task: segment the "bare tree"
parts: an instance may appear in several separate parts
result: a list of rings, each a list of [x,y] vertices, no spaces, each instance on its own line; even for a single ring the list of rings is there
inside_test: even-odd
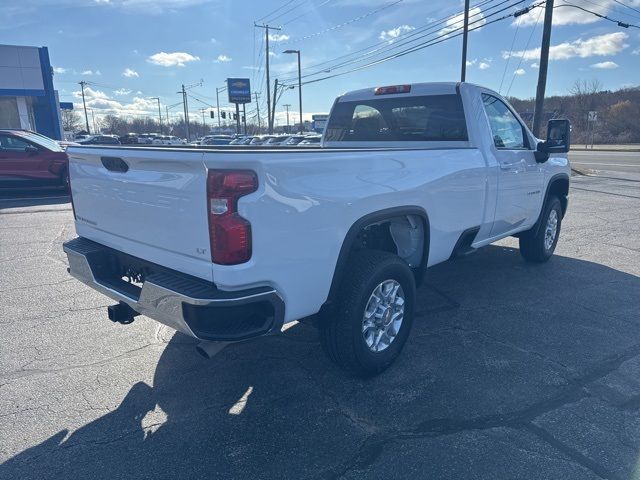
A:
[[[76,111],[72,110],[68,110],[64,109],[66,110],[61,110],[61,116],[63,129],[64,131],[73,132],[79,130],[82,126],[82,120],[80,116]]]

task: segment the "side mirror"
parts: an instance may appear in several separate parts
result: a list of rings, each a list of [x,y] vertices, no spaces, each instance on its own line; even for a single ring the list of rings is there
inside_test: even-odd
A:
[[[38,153],[39,151],[40,150],[36,147],[32,145],[27,145],[24,150],[24,151],[30,155],[34,155]]]
[[[563,119],[553,119],[548,121],[546,147],[548,153],[567,153],[570,148],[570,142],[571,126],[569,120]]]
[[[547,161],[550,153],[567,153],[570,148],[570,144],[571,126],[569,120],[563,119],[553,119],[548,121],[547,132],[547,137],[546,141],[538,143],[535,154],[536,162],[541,163]]]

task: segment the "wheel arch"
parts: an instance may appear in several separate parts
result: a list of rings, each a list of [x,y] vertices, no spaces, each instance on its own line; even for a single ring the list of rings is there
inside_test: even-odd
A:
[[[417,268],[413,269],[416,280],[416,284],[419,285],[423,278],[428,264],[428,260],[430,244],[430,225],[428,215],[424,208],[417,206],[403,206],[401,207],[394,207],[373,212],[363,216],[352,224],[344,238],[335,267],[330,289],[327,299],[323,305],[321,311],[323,311],[330,307],[336,300],[342,279],[346,271],[346,266],[350,256],[357,244],[357,240],[361,232],[368,226],[396,218],[406,216],[416,216],[421,219],[424,234],[423,243],[423,250],[420,264]]]
[[[563,218],[565,214],[568,206],[569,180],[569,175],[565,173],[560,173],[552,176],[547,184],[544,199],[539,214],[538,218],[532,229],[537,233],[542,221],[542,216],[547,206],[550,197],[554,195],[558,197],[561,204]]]

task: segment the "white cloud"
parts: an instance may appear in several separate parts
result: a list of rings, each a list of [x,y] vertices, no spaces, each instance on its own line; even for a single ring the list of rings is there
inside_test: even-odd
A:
[[[551,46],[549,52],[549,60],[564,60],[576,57],[582,58],[586,58],[594,56],[606,56],[616,54],[629,46],[623,42],[629,37],[626,33],[620,32],[605,34],[592,37],[585,40],[579,39],[572,42],[566,42],[556,45]],[[510,57],[522,57],[526,61],[538,60],[540,56],[540,48],[537,48],[524,51],[504,52],[501,55],[506,59]]]
[[[123,72],[122,75],[129,78],[135,77],[139,77],[139,76],[138,72],[130,68],[126,68]]]
[[[211,38],[210,41],[211,44],[215,44],[217,43],[217,39],[213,38]]]
[[[479,69],[481,70],[485,70],[490,68],[490,63],[482,61],[479,65]]]
[[[94,109],[96,114],[110,114],[129,117],[153,114],[157,114],[157,105],[156,101],[141,97],[134,97],[130,103],[123,103],[113,99],[104,92],[99,90],[95,90],[88,86],[84,88],[85,94],[85,100],[88,108]],[[82,108],[81,97],[82,99],[81,90],[73,92],[74,97],[80,101],[75,105],[79,108]]]
[[[633,56],[634,55],[640,55],[640,48],[636,48],[638,49],[635,49],[631,52]]]
[[[285,34],[269,34],[269,41],[276,42],[280,42],[289,40],[290,36]]]
[[[526,72],[523,68],[519,68],[513,72],[515,74],[513,75],[521,76],[526,74]]]
[[[232,58],[227,56],[228,55],[220,54],[222,55],[218,55],[217,59],[214,61],[217,63],[224,63],[231,62],[232,60]]]
[[[402,35],[415,29],[415,27],[405,24],[389,30],[383,31],[379,34],[379,39],[391,42],[395,39]]]
[[[466,66],[469,67],[473,66],[477,63],[477,59],[472,59],[474,60],[467,60],[466,62]]]
[[[128,89],[123,88],[119,88],[121,89],[114,90],[114,93],[119,96],[124,96],[128,95],[133,91]]]
[[[63,74],[67,72],[67,69],[62,67],[56,67],[52,70],[54,70],[54,73],[59,74]]]
[[[538,69],[539,68],[539,64],[536,62],[535,62],[531,64],[530,63],[530,67],[536,69]]]
[[[95,76],[100,76],[101,74],[102,73],[98,70],[92,71],[94,70],[88,69],[81,72],[81,75],[90,76],[97,75]]]
[[[474,7],[469,10],[469,16],[470,28],[474,29],[482,26],[486,24],[486,19],[480,7]],[[464,14],[462,13],[455,16],[446,21],[445,27],[438,32],[442,35],[450,33],[455,30],[463,27],[464,21]]]
[[[241,68],[247,70],[252,70],[256,71],[260,69],[260,67],[255,66],[250,66],[246,65],[241,67]]]
[[[185,52],[173,52],[169,53],[161,51],[161,52],[155,54],[150,56],[147,61],[156,65],[167,67],[177,66],[184,67],[186,63],[200,60],[199,57],[190,54]]]
[[[612,61],[603,61],[605,62],[601,62],[590,65],[591,68],[600,69],[615,69],[619,67],[619,65]]]

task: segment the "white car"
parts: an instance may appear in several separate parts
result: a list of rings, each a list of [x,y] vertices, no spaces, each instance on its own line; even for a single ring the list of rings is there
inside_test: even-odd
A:
[[[152,144],[154,139],[160,136],[159,134],[155,133],[147,133],[139,135],[137,140],[138,144]]]
[[[494,91],[468,83],[429,83],[363,89],[348,93],[335,100],[320,149],[175,149],[168,151],[69,146],[69,164],[77,237],[64,245],[71,275],[117,302],[107,310],[112,321],[126,323],[143,314],[203,341],[233,341],[279,333],[285,324],[313,316],[326,352],[335,363],[353,373],[364,376],[380,373],[396,359],[407,340],[415,314],[416,290],[428,268],[512,235],[519,238],[521,255],[529,262],[543,262],[553,256],[568,202],[570,167],[567,156],[571,138],[568,120],[549,120],[547,141],[537,140],[506,100]]]
[[[186,145],[186,141],[182,139],[175,136],[158,136],[152,140],[152,144],[157,145],[167,145],[171,146],[180,145]]]

